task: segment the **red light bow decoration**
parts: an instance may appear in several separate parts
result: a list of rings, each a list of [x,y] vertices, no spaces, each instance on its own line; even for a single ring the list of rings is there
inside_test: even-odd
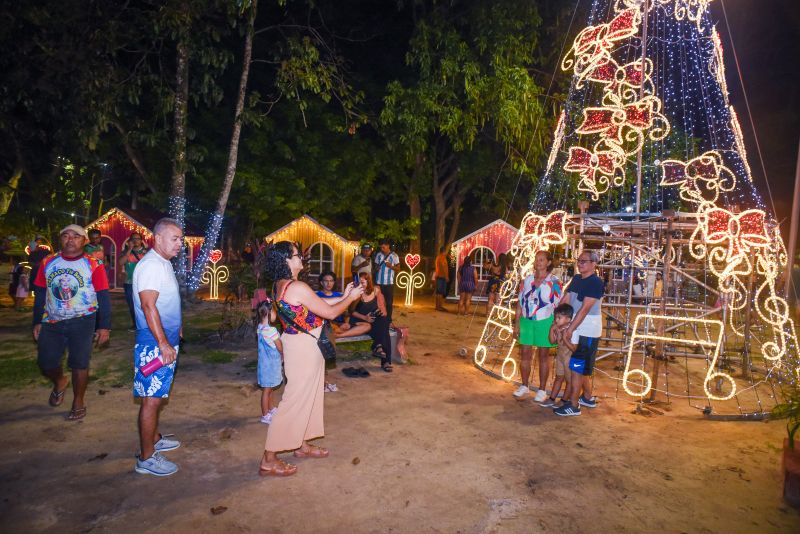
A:
[[[667,186],[680,186],[680,195],[683,200],[702,203],[706,202],[715,203],[721,191],[726,192],[734,190],[736,179],[732,171],[724,166],[721,155],[715,151],[709,151],[687,162],[676,160],[666,160],[661,163],[663,174],[660,184]],[[712,198],[704,198],[704,192],[712,193]]]
[[[746,210],[737,215],[723,209],[714,207],[708,210],[701,222],[706,242],[713,245],[728,242],[728,247],[725,261],[730,265],[726,270],[737,272],[732,270],[740,263],[753,248],[762,248],[770,244],[770,237],[766,228],[766,216],[762,210]]]
[[[590,26],[581,31],[573,42],[573,46],[564,58],[561,65],[562,70],[568,70],[573,69],[577,78],[576,87],[580,88],[587,75],[600,65],[605,63],[610,57],[610,52],[616,42],[637,34],[641,20],[641,14],[638,9],[632,8],[623,11],[608,23],[595,26]]]
[[[578,186],[578,190],[589,192],[594,200],[598,199],[600,194],[608,190],[612,181],[616,185],[620,185],[625,180],[622,172],[623,156],[617,151],[605,151],[594,153],[582,147],[570,147],[569,158],[563,169],[572,172],[580,172],[581,180]]]
[[[566,242],[566,234],[565,225],[567,213],[563,210],[559,210],[551,213],[544,217],[537,215],[532,212],[527,213],[521,222],[520,231],[517,237],[516,246],[521,247],[532,246],[534,251],[545,248],[552,244],[562,244]]]
[[[650,75],[652,71],[652,62],[649,58],[643,62],[639,60],[620,66],[614,59],[610,58],[605,62],[601,64],[588,74],[587,79],[591,81],[600,83],[605,85],[607,91],[616,92],[618,88],[625,87],[636,89],[640,88],[644,84],[648,84],[646,92],[650,94],[654,93],[651,82]]]
[[[588,107],[583,110],[584,120],[576,132],[580,134],[601,134],[602,139],[595,147],[605,144],[610,150],[616,150],[622,152],[626,156],[634,153],[642,147],[644,142],[644,130],[651,130],[649,134],[650,139],[655,140],[663,139],[668,133],[670,128],[667,119],[660,113],[661,105],[661,100],[654,96],[650,95],[630,104],[623,105],[620,99],[611,94],[607,94],[609,105],[602,107]],[[626,149],[622,146],[627,142],[634,142],[634,147]],[[654,128],[657,121],[663,125],[659,128]]]

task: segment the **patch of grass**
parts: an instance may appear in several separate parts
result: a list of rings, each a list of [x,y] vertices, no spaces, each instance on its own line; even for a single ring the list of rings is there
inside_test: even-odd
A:
[[[4,345],[2,350],[0,350],[0,358],[6,359],[23,358],[36,358],[37,351],[35,347],[30,347],[30,346],[15,348]]]
[[[106,384],[116,385],[117,387],[133,385],[133,372],[131,360],[126,358],[111,358],[90,371],[90,381],[97,381]]]
[[[36,362],[35,358],[25,357],[27,358],[6,358],[0,359],[0,388],[22,387],[37,382],[41,379],[40,371]]]
[[[371,339],[369,340],[365,340],[352,342],[342,343],[337,344],[337,350],[345,351],[350,352],[367,352],[371,353],[372,341]]]
[[[233,361],[237,354],[235,353],[219,350],[208,350],[202,354],[201,358],[204,363],[218,364],[229,363]]]

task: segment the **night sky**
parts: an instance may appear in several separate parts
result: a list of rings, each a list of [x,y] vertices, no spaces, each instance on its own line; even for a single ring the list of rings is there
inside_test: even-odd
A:
[[[730,41],[732,36],[764,161],[778,219],[783,221],[784,238],[788,238],[788,220],[791,214],[794,178],[800,137],[800,73],[797,69],[800,56],[800,0],[715,0],[711,5],[711,13],[723,40],[727,78],[731,101],[739,115],[754,179],[768,206],[770,202],[750,123]],[[723,6],[727,14],[730,32],[725,24]]]

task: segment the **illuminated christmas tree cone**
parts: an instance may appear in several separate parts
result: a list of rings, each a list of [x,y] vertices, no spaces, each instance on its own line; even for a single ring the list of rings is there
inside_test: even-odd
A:
[[[534,182],[531,210],[522,221],[512,249],[513,267],[485,324],[474,354],[476,366],[501,379],[517,380],[518,356],[512,334],[519,282],[531,273],[536,250],[558,251],[562,279],[567,284],[581,250],[591,250],[600,255],[599,273],[606,283],[603,311],[606,320],[597,357],[598,395],[624,399],[668,402],[681,398],[710,416],[763,417],[777,401],[775,384],[800,380],[797,333],[780,281],[788,259],[773,211],[769,210],[753,182],[738,118],[728,98],[721,39],[707,9],[711,0],[594,0],[588,24],[566,48],[559,68],[572,76],[567,102],[556,123],[552,148],[543,175]]]

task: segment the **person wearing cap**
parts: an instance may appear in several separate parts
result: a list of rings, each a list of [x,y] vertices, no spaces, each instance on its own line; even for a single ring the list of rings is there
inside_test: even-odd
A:
[[[361,253],[355,256],[351,264],[351,270],[352,274],[361,273],[371,274],[372,270],[371,258],[372,252],[372,247],[368,242],[361,245]]]
[[[86,416],[85,395],[88,382],[88,372],[93,339],[101,346],[109,341],[111,318],[111,308],[107,275],[102,262],[84,253],[87,234],[84,228],[72,223],[61,230],[59,238],[61,251],[43,260],[33,283],[36,288],[33,316],[33,337],[38,345],[38,364],[43,374],[52,381],[53,386],[48,403],[54,407],[61,405],[70,379],[63,374],[62,361],[64,351],[68,351],[68,365],[71,370],[73,401],[67,420],[74,421]]]

